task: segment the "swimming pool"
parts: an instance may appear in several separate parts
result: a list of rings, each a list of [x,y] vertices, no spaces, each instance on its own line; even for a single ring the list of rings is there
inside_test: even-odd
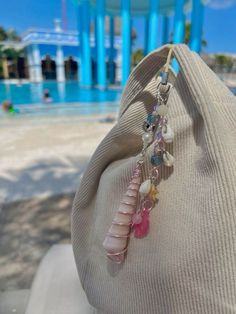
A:
[[[0,84],[0,102],[6,99],[10,100],[13,104],[17,105],[28,104],[37,104],[42,103],[42,97],[44,89],[48,89],[52,98],[54,103],[77,102],[90,102],[113,101],[120,99],[121,90],[110,90],[101,91],[97,89],[80,89],[78,82],[67,82],[63,83],[51,82],[44,82],[42,83],[25,83],[21,85],[13,84]]]
[[[111,89],[103,91],[96,89],[80,89],[78,82],[67,82],[63,83],[53,82],[44,82],[42,83],[25,83],[20,85],[14,84],[8,84],[0,83],[0,104],[5,100],[10,100],[16,109],[18,109],[21,114],[28,115],[63,115],[68,114],[72,115],[77,114],[91,114],[117,112],[118,108],[118,105],[121,94],[121,89]],[[48,89],[51,97],[54,100],[49,104],[44,104],[42,98],[44,89]]]

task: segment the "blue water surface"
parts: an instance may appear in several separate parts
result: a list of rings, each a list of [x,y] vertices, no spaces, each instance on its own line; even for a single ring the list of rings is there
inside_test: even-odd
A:
[[[117,112],[121,93],[121,89],[113,89],[101,90],[93,88],[94,89],[84,89],[80,88],[78,82],[67,82],[63,83],[51,82],[45,82],[41,83],[24,83],[20,85],[18,84],[8,84],[0,83],[0,104],[5,100],[10,100],[15,108],[19,113],[19,115],[42,116],[61,115],[86,115]],[[43,102],[43,90],[48,89],[53,102],[49,104]]]
[[[119,100],[121,92],[120,90],[107,90],[103,91],[96,89],[80,89],[78,82],[67,82],[63,83],[51,82],[45,82],[41,83],[25,83],[20,85],[16,84],[0,84],[0,102],[6,99],[11,101],[14,105],[31,104],[38,104],[43,102],[42,97],[44,89],[48,89],[52,98],[54,103],[77,102],[93,102],[110,101],[114,101]]]

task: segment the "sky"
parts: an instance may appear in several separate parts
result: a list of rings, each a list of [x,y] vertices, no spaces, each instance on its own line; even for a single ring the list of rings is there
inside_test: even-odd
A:
[[[7,29],[14,28],[20,35],[30,27],[52,29],[53,27],[53,20],[56,18],[61,18],[61,0],[42,0],[38,1],[34,0],[1,0],[4,4],[4,10],[0,10],[0,25]],[[236,0],[207,0],[210,1],[205,8],[204,17],[204,25],[203,29],[204,35],[204,39],[207,41],[208,45],[205,51],[211,53],[221,52],[236,53]],[[77,16],[76,7],[74,4],[75,0],[63,0],[66,1],[67,20],[67,30],[77,30]],[[135,43],[134,49],[138,48],[143,46],[144,30],[144,18],[133,18],[133,26],[136,30],[138,37]],[[161,18],[159,24],[159,29],[161,34]],[[161,43],[161,35],[160,33],[159,46]]]

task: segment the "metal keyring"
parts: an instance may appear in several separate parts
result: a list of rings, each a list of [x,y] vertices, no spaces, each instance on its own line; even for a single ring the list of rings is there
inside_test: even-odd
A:
[[[149,212],[152,210],[154,203],[153,201],[147,199],[143,201],[142,202],[142,207],[146,209],[144,210],[147,210]],[[146,202],[147,204],[149,201],[149,204],[150,202],[149,207],[145,206]]]

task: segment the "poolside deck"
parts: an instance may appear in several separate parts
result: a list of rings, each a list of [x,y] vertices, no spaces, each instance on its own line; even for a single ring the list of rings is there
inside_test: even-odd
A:
[[[29,289],[33,278],[41,259],[52,245],[56,243],[70,243],[70,214],[74,193],[65,195],[55,196],[44,198],[34,198],[30,200],[19,201],[2,205],[0,216],[0,248],[1,252],[0,259],[0,292],[21,289]]]
[[[89,118],[74,116],[76,117],[67,117],[21,118],[10,118],[0,122],[0,140],[1,144],[0,163],[0,203],[10,202],[18,200],[29,199],[35,196],[40,197],[44,197],[59,194],[73,192],[79,183],[80,176],[84,169],[91,155],[101,140],[114,124],[110,123],[102,123],[98,121],[103,119],[104,115],[98,116],[90,116]]]
[[[80,176],[83,172],[91,155],[104,136],[112,127],[114,123],[102,123],[98,121],[105,116],[93,116],[90,120],[78,117],[70,117],[29,119],[25,118],[17,119],[9,119],[2,124],[0,135],[1,146],[0,163],[0,249],[1,253],[0,260],[0,291],[26,288],[30,287],[31,281],[39,262],[49,247],[55,243],[65,243],[70,241],[70,228],[69,223],[71,206],[75,190],[79,184]]]

